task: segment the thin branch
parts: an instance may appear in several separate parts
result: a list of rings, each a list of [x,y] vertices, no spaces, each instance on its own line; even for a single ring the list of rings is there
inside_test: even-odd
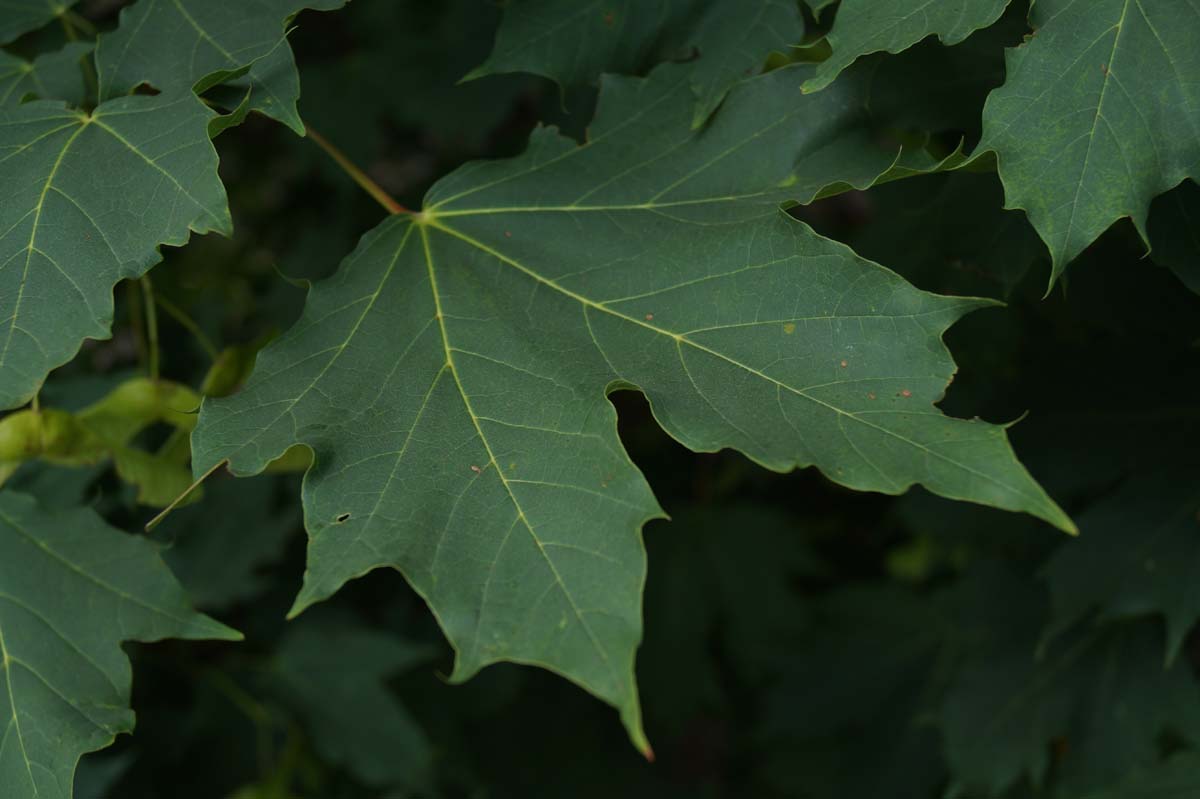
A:
[[[360,169],[343,153],[336,146],[310,127],[306,127],[307,137],[324,150],[349,177],[391,214],[413,213],[408,209],[400,204],[381,187]]]

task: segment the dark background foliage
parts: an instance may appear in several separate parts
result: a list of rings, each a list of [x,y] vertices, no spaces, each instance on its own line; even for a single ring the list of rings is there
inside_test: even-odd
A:
[[[1200,385],[1200,303],[1123,222],[1095,243],[1047,298],[1048,255],[1021,213],[1007,210],[994,172],[963,172],[904,181],[815,203],[794,213],[928,290],[1003,298],[1008,306],[976,312],[947,336],[960,370],[942,408],[1010,423],[1018,455],[1083,528],[1075,541],[1030,518],[947,501],[916,491],[897,498],[851,493],[809,471],[772,475],[733,453],[693,455],[661,433],[639,394],[617,393],[622,439],[672,518],[644,531],[650,558],[638,676],[656,762],[646,763],[628,743],[613,711],[550,673],[512,666],[493,667],[463,686],[446,684],[452,656],[424,605],[395,572],[374,572],[292,623],[283,621],[305,566],[298,474],[212,480],[205,503],[179,510],[154,534],[200,607],[248,634],[246,643],[132,646],[138,731],[80,767],[78,796],[122,799],[466,797],[1055,797],[1143,796],[1138,787],[1200,769],[1190,752],[1200,740],[1200,639],[1186,631],[1196,616],[1197,390]],[[520,74],[455,84],[489,52],[500,9],[480,0],[358,2],[338,14],[302,14],[292,40],[301,67],[304,117],[405,205],[416,207],[432,182],[468,159],[516,154],[538,122],[584,137],[595,94]],[[232,241],[211,236],[174,251],[154,274],[156,291],[190,314],[219,345],[259,343],[296,319],[305,293],[294,282],[328,275],[382,212],[309,141],[256,117],[216,140],[238,230]],[[949,52],[928,41],[904,58],[927,59],[930,80],[975,75],[978,91],[957,91],[945,103],[944,143],[975,142],[985,91],[1003,81],[1003,50],[1024,36],[1024,7],[1015,7],[995,26]],[[118,291],[116,334],[52,377],[42,401],[78,408],[139,367],[137,292]],[[104,473],[28,468],[15,479],[21,488],[50,497],[80,497],[129,530],[146,519],[129,492]],[[195,336],[163,318],[163,375],[196,386],[209,364]],[[1151,231],[1168,230],[1174,195],[1196,190],[1187,184],[1156,204]],[[115,24],[116,3],[94,2],[81,11],[101,28]],[[46,48],[45,32],[18,43],[30,52]],[[1164,658],[1171,634],[1183,639],[1178,656]]]

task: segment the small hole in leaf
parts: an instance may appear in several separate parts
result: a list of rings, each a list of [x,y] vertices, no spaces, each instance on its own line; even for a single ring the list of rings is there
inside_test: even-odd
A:
[[[351,518],[351,513],[342,513],[335,518],[335,522],[340,524],[345,522]]]

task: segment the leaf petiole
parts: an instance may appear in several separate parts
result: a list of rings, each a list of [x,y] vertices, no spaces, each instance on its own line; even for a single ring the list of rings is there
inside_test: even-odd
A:
[[[357,166],[340,150],[323,136],[308,126],[306,129],[307,137],[324,150],[350,178],[391,214],[411,213],[411,211],[399,203]]]

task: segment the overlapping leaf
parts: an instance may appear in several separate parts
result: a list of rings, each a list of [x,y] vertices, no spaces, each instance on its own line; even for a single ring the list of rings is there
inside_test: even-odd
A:
[[[118,29],[100,38],[96,55],[101,99],[108,99],[128,92],[145,82],[163,91],[204,90],[219,83],[245,76],[240,85],[249,95],[244,107],[279,120],[303,136],[304,128],[295,106],[301,92],[294,57],[286,39],[285,26],[301,9],[333,10],[345,4],[346,0],[141,0],[123,11]]]
[[[1031,9],[1030,22],[1036,33],[1023,45],[1008,52],[1008,81],[990,96],[984,110],[984,139],[980,148],[996,151],[1009,207],[1023,207],[1051,252],[1055,279],[1070,261],[1119,218],[1129,217],[1145,238],[1150,201],[1187,177],[1200,178],[1200,84],[1194,79],[1200,68],[1200,8],[1188,0],[1038,0]]]
[[[76,4],[79,0],[5,0],[0,18],[0,44],[5,44],[28,32],[33,31],[52,21]]]
[[[0,210],[0,408],[12,408],[30,400],[48,371],[72,358],[83,338],[107,338],[112,314],[112,286],[121,279],[141,276],[160,259],[159,245],[182,245],[192,232],[231,232],[231,221],[207,126],[216,115],[190,93],[112,99],[88,115],[45,100],[0,111],[0,183],[8,192]]]
[[[1174,661],[1190,628],[1200,616],[1200,597],[1184,587],[1193,584],[1200,569],[1200,492],[1196,488],[1200,473],[1194,468],[1151,473],[1134,480],[1089,510],[1081,522],[1085,535],[1061,548],[1045,569],[1054,604],[1053,630],[1061,630],[1093,610],[1110,619],[1161,612],[1166,618],[1167,661]]]
[[[311,557],[296,611],[333,594],[346,580],[383,565],[396,566],[428,601],[457,650],[457,680],[499,659],[538,664],[562,673],[618,707],[635,741],[643,744],[633,671],[644,566],[639,527],[660,512],[648,485],[621,448],[606,391],[632,385],[645,392],[666,432],[698,452],[734,447],[776,471],[817,464],[832,479],[853,488],[897,493],[918,482],[941,494],[1034,513],[1066,529],[1072,525],[1016,461],[1001,427],[943,416],[934,408],[955,368],[939,337],[950,324],[984,302],[927,295],[778,211],[787,197],[810,198],[831,183],[866,185],[894,171],[898,148],[878,148],[864,119],[864,84],[849,80],[805,99],[796,91],[808,69],[784,69],[739,86],[703,133],[690,131],[692,97],[687,69],[663,68],[646,80],[611,79],[586,146],[540,129],[519,159],[470,164],[437,184],[420,215],[391,218],[368,235],[335,276],[312,290],[303,320],[262,355],[243,393],[204,406],[193,443],[197,473],[227,457],[236,473],[254,473],[295,443],[311,446],[317,459],[304,488]],[[787,97],[789,114],[763,117],[757,109],[779,109]],[[835,150],[844,156],[837,170],[824,157]]]
[[[694,49],[699,53],[692,79],[697,101],[693,122],[698,125],[715,109],[732,85],[746,76],[757,74],[770,53],[800,42],[804,29],[799,5],[791,0],[591,0],[581,3],[570,0],[522,0],[507,7],[492,55],[468,77],[507,72],[530,72],[550,77],[565,87],[595,82],[603,72],[633,72],[646,67],[656,53],[668,54]]]
[[[40,56],[31,62],[0,50],[0,107],[15,106],[30,97],[67,101],[72,106],[81,106],[86,98],[86,90],[81,62],[93,49],[90,43],[74,42],[68,44],[60,50]]]
[[[1149,223],[1149,230],[1153,256],[1156,261],[1171,269],[1189,289],[1200,295],[1200,185],[1189,180],[1155,201]]]
[[[417,722],[386,687],[386,679],[432,658],[431,649],[332,615],[299,623],[284,640],[272,664],[282,693],[289,697],[310,731],[315,746],[328,761],[345,767],[368,785],[429,791],[433,754],[429,743]]]
[[[21,494],[0,492],[0,689],[0,713],[5,731],[0,737],[0,782],[7,798],[70,799],[73,775],[79,756],[109,744],[116,734],[133,729],[133,714],[129,707],[131,674],[128,660],[120,646],[122,641],[152,641],[170,637],[236,639],[236,632],[192,610],[179,586],[149,543],[113,530],[90,510],[48,511]]]
[[[944,45],[954,45],[963,41],[974,31],[988,26],[998,19],[1010,0],[963,0],[953,3],[944,3],[933,0],[841,0],[834,24],[827,37],[832,48],[832,55],[818,66],[816,74],[804,84],[804,91],[818,91],[826,86],[859,57],[874,52],[899,53],[927,36],[936,35]]]

